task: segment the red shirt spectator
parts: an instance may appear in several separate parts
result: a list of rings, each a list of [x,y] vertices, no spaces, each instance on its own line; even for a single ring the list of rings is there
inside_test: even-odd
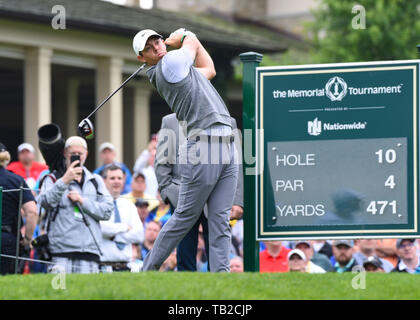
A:
[[[42,171],[48,169],[48,166],[34,161],[35,157],[35,149],[30,143],[24,143],[18,146],[18,161],[12,162],[7,166],[7,170],[11,171],[16,174],[24,178],[29,187],[29,188],[33,189],[39,176]]]
[[[264,242],[267,248],[261,252],[259,257],[260,261],[260,272],[288,272],[288,260],[287,256],[290,250],[289,248],[283,247],[281,241],[267,241],[269,242]]]

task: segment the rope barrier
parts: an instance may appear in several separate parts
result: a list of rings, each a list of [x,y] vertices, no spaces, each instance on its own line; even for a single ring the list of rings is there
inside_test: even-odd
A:
[[[4,254],[0,254],[1,257],[4,257],[14,259],[26,261],[31,262],[35,262],[54,265],[57,264],[49,261],[41,260],[40,260],[29,258],[17,256],[13,256]]]
[[[63,267],[66,269],[66,264],[59,262],[54,262],[24,257],[18,256],[19,248],[19,239],[17,242],[16,255],[9,255],[0,253],[0,262],[2,258],[15,259],[15,274],[18,270],[18,259],[27,262],[38,263],[46,265],[53,266],[52,270],[54,273],[54,266],[58,268]],[[4,189],[0,185],[0,226],[2,221],[2,207],[3,193],[19,192],[19,205],[18,220],[19,222],[21,216],[20,214],[22,206],[23,191],[34,191],[37,193],[37,197],[41,193],[40,190],[35,191],[35,190],[30,188],[21,187],[17,189]],[[97,198],[98,196],[102,198],[114,198],[110,195],[98,195],[98,193],[81,193],[82,197],[93,197]],[[143,197],[137,197],[136,200],[151,201],[159,201],[155,198]],[[72,269],[83,270],[85,268],[72,265]],[[20,224],[18,221],[18,236],[20,233]],[[0,229],[0,251],[1,249],[1,231]],[[55,191],[55,192],[62,194],[64,192]],[[54,191],[49,190],[50,193],[54,193]],[[120,196],[124,198],[124,195]],[[100,268],[98,265],[99,270],[100,272]]]
[[[157,198],[141,197],[135,197],[136,200],[155,201],[159,200]],[[21,189],[8,189],[4,190],[3,188],[3,193],[14,192],[19,192]],[[91,197],[89,196],[95,197],[99,195],[96,193],[83,193],[80,195]],[[38,194],[36,195],[39,196],[40,192],[41,191],[36,191],[34,189],[26,188],[22,188],[22,191],[23,190],[30,191],[34,191]],[[112,198],[112,195],[101,195],[101,197],[103,197],[108,198],[108,197]],[[124,196],[127,194],[123,194],[120,197],[128,199]],[[51,190],[49,191],[47,192],[55,192]],[[56,191],[56,193],[59,193],[59,191]]]

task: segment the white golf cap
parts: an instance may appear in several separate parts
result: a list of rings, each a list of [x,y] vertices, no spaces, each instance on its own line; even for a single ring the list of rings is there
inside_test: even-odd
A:
[[[295,250],[291,250],[288,254],[288,260],[290,260],[290,259],[294,254],[298,255],[301,259],[306,261],[306,257],[304,253],[304,252],[299,249],[293,249]]]
[[[81,146],[85,148],[86,150],[88,149],[86,141],[82,138],[78,136],[72,136],[68,138],[65,143],[65,148],[67,148],[71,146]]]
[[[111,149],[109,150],[115,151],[115,147],[112,143],[108,142],[105,142],[101,144],[99,148],[99,152],[101,152],[106,149]]]
[[[33,146],[31,144],[27,143],[23,143],[18,146],[18,152],[20,152],[24,150],[27,150],[33,153],[35,152],[35,150]]]
[[[139,56],[139,52],[143,51],[144,48],[147,41],[150,37],[155,35],[161,37],[162,39],[162,36],[153,30],[149,29],[145,29],[140,31],[134,36],[133,41],[133,48],[136,55],[137,56]]]

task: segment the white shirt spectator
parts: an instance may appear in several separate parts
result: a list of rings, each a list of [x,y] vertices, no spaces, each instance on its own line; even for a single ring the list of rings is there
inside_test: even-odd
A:
[[[100,221],[103,238],[101,248],[103,254],[101,257],[101,261],[106,262],[129,262],[132,258],[132,245],[130,244],[143,242],[144,238],[143,225],[138,215],[135,205],[127,199],[119,197],[121,198],[116,199],[116,204],[121,218],[121,222],[115,223],[115,212],[113,211],[111,218],[106,221]],[[122,243],[126,244],[123,250],[121,250],[117,247],[116,242]],[[129,230],[129,226],[132,228]]]
[[[415,268],[411,269],[405,264],[403,260],[399,260],[401,261],[397,264],[397,267],[399,271],[406,271],[408,273],[413,274],[415,273],[417,268],[420,267],[420,258],[419,256],[417,266]]]
[[[142,173],[145,177],[146,189],[144,193],[154,197],[155,198],[157,197],[158,189],[158,183],[155,172],[153,167],[148,164],[150,156],[150,152],[146,149],[145,149],[138,158],[135,163],[133,170],[135,175],[136,172]]]

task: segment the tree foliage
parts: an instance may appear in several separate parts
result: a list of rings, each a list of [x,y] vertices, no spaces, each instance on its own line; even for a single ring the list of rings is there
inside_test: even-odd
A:
[[[308,25],[314,44],[314,59],[319,63],[388,60],[415,59],[419,57],[416,46],[420,44],[420,0],[361,0],[357,2],[350,0],[323,0],[318,8],[313,13],[316,20]],[[361,10],[356,10],[355,5],[362,5]],[[365,29],[361,28],[365,17]]]

